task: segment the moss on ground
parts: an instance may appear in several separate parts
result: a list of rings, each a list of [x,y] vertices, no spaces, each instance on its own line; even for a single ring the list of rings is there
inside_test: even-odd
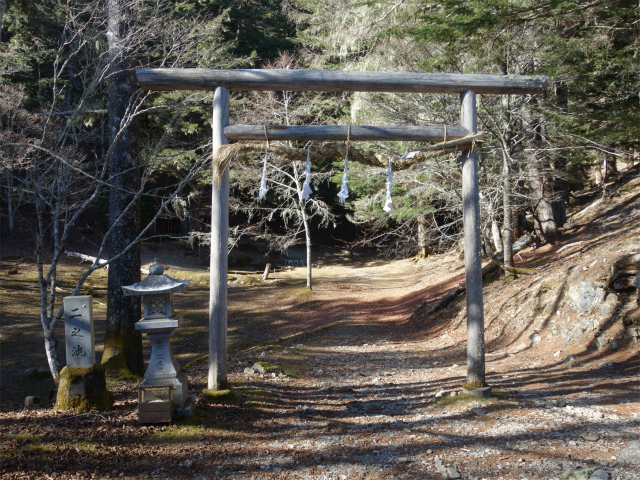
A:
[[[280,367],[276,365],[272,365],[268,362],[261,361],[259,362],[255,362],[259,365],[264,369],[265,373],[271,373],[280,372],[281,368]]]
[[[496,397],[488,398],[484,398],[463,394],[459,394],[454,396],[444,396],[436,399],[436,403],[438,407],[451,407],[467,405],[472,404],[480,404],[484,405],[492,403],[499,401]]]
[[[185,435],[192,433],[199,432],[201,436],[205,429],[219,428],[219,424],[215,419],[212,413],[205,409],[201,409],[195,408],[192,412],[190,416],[182,420],[173,427],[179,430]]]
[[[206,431],[206,428],[195,424],[183,425],[172,425],[159,432],[155,433],[148,438],[149,443],[154,444],[172,444],[183,443],[187,441],[197,441],[202,438]],[[200,418],[194,411],[189,419],[192,422],[197,422]]]
[[[208,389],[204,389],[201,398],[211,403],[218,404],[225,404],[230,405],[237,404],[243,401],[244,396],[230,388],[222,390],[215,391]]]
[[[189,368],[197,364],[198,363],[208,361],[210,355],[206,354],[191,361],[187,363],[184,367],[185,368]]]
[[[174,444],[183,443],[187,441],[197,441],[209,434],[211,429],[219,429],[220,425],[207,410],[197,408],[193,410],[190,416],[172,425],[165,427],[151,435],[148,439],[149,443],[156,444]]]
[[[277,403],[277,395],[274,393],[263,389],[257,388],[250,388],[242,391],[243,395],[245,395],[247,402],[258,408],[266,408]]]
[[[283,368],[283,374],[287,376],[288,377],[295,379],[300,378],[300,373],[296,370],[290,367],[287,367]]]
[[[20,432],[21,433],[0,434],[0,441],[4,447],[0,449],[0,460],[8,460],[18,455],[22,455],[33,452],[40,455],[43,461],[46,461],[52,453],[56,451],[56,447],[52,445],[41,443],[42,439],[42,435],[36,435]]]

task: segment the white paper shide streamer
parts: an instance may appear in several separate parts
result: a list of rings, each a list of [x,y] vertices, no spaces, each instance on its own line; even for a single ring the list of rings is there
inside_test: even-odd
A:
[[[341,189],[337,195],[338,195],[340,203],[344,204],[346,200],[349,196],[348,181],[348,149],[346,152],[344,170]]]
[[[393,176],[392,171],[392,162],[390,159],[387,174],[388,178],[386,184],[386,200],[384,205],[383,210],[391,215],[392,209],[391,185]]]
[[[299,196],[300,202],[306,202],[309,198],[313,191],[310,186],[311,163],[310,162],[310,151],[308,151],[306,163],[304,172],[306,176],[304,184],[302,190],[298,192]]]
[[[258,194],[258,199],[261,200],[263,199],[267,192],[267,168],[268,150],[268,146],[265,150],[263,171],[261,183]]]

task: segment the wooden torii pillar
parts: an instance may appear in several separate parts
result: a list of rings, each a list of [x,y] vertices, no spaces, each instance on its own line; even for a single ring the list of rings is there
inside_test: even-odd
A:
[[[402,72],[358,72],[303,70],[274,70],[152,69],[138,68],[136,72],[139,85],[144,90],[214,90],[213,121],[213,149],[232,140],[256,140],[264,138],[264,126],[229,125],[229,90],[244,91],[296,91],[430,93],[452,93],[461,95],[461,125],[441,127],[406,126],[400,127],[351,127],[350,140],[407,141],[431,142],[464,137],[477,131],[476,94],[529,94],[544,93],[548,84],[548,77],[522,76],[406,73]],[[477,150],[469,149],[462,152],[462,171],[464,247],[467,311],[467,381],[464,387],[469,393],[479,396],[490,396],[490,387],[486,385],[485,371],[484,315],[483,308],[479,211],[478,159]],[[208,388],[215,390],[223,387],[227,381],[227,263],[229,182],[227,168],[220,185],[214,185],[212,194],[210,296],[209,367]],[[290,127],[270,125],[267,129],[270,140],[309,140],[322,141],[346,139],[347,127],[324,126]]]

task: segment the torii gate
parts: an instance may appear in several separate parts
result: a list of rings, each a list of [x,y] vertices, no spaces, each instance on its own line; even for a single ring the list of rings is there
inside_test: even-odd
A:
[[[264,140],[265,127],[256,125],[229,125],[229,90],[246,91],[291,91],[433,93],[457,93],[461,95],[461,126],[351,127],[350,140],[407,141],[435,142],[444,138],[455,139],[477,132],[476,94],[529,94],[544,93],[548,84],[548,78],[539,76],[513,76],[470,74],[435,74],[392,72],[321,71],[315,70],[268,70],[160,69],[137,68],[136,73],[139,86],[144,90],[214,90],[213,113],[213,151],[230,140]],[[463,388],[469,393],[478,396],[490,396],[490,389],[485,380],[485,353],[479,212],[478,151],[470,146],[462,152],[462,176],[464,251],[467,310],[467,381]],[[227,380],[227,271],[229,171],[226,167],[220,184],[212,187],[211,237],[209,363],[208,388],[214,390],[221,388]],[[347,139],[347,127],[323,126],[267,127],[270,140],[312,140],[316,141],[343,140]]]

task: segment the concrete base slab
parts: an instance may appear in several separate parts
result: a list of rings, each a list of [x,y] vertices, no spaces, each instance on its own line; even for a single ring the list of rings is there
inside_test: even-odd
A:
[[[171,387],[174,389],[173,398],[174,404],[181,408],[182,408],[188,397],[188,379],[185,371],[180,371],[176,377],[166,376],[168,377],[154,377],[150,378],[146,377],[140,386],[144,387]]]
[[[195,400],[196,398],[194,394],[187,396],[183,407],[175,409],[177,416],[188,417],[189,418],[195,407]]]
[[[486,386],[470,390],[465,389],[467,388],[462,388],[461,394],[473,396],[481,398],[492,398],[491,386]]]
[[[626,336],[632,344],[636,344],[640,342],[640,325],[632,325],[626,328]]]

